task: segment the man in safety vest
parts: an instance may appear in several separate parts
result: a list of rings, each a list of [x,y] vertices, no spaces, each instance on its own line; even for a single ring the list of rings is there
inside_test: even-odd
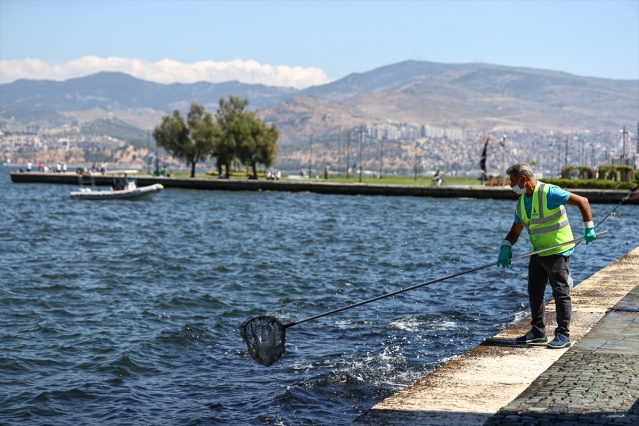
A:
[[[592,214],[588,200],[584,197],[568,192],[554,185],[546,184],[536,180],[530,165],[518,162],[507,170],[510,178],[510,186],[520,197],[515,210],[514,222],[501,246],[497,265],[506,268],[511,264],[512,252],[511,248],[517,241],[524,227],[528,229],[533,252],[574,240],[564,205],[578,206],[583,219],[586,244],[596,240]],[[576,244],[572,243],[531,256],[528,269],[528,290],[531,313],[531,330],[525,335],[516,339],[517,343],[547,343],[547,347],[555,349],[570,347],[571,306],[569,260]],[[548,343],[544,322],[545,308],[544,293],[549,280],[556,307],[557,326],[554,339]]]

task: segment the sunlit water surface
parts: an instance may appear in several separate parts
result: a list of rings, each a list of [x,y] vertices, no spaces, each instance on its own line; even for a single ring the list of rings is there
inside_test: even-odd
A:
[[[0,423],[45,425],[118,424],[347,425],[371,406],[495,334],[526,313],[526,260],[516,261],[511,269],[488,268],[288,328],[285,354],[273,367],[264,367],[252,361],[238,332],[243,320],[267,313],[285,322],[299,320],[409,286],[497,261],[498,248],[512,221],[514,203],[508,201],[406,197],[372,197],[270,192],[227,192],[166,189],[149,202],[78,201],[68,198],[73,186],[11,183],[7,167],[0,172]],[[571,260],[576,284],[639,245],[639,208],[623,205],[598,228],[611,232],[592,245],[580,244]],[[577,208],[568,208],[576,237],[581,235],[581,220]],[[616,205],[594,205],[595,220],[606,215]],[[514,255],[526,253],[528,246],[523,238]]]

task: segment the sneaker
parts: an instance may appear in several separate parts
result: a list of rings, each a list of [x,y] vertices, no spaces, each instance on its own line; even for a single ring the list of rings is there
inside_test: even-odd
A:
[[[523,344],[528,343],[544,343],[548,341],[547,336],[544,334],[540,335],[536,335],[534,331],[534,330],[531,329],[526,335],[519,337],[515,339],[517,343]]]
[[[555,337],[551,342],[547,343],[547,347],[553,349],[559,349],[572,346],[571,345],[570,338],[567,336],[563,334],[559,333],[557,333]]]

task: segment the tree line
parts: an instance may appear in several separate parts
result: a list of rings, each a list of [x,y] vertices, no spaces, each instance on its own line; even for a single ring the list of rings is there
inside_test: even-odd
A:
[[[191,177],[195,176],[196,164],[204,161],[209,157],[215,157],[218,175],[229,178],[230,166],[235,160],[251,168],[252,178],[257,179],[257,165],[261,164],[268,168],[275,162],[278,149],[277,140],[280,132],[275,125],[268,125],[253,112],[248,110],[248,100],[230,95],[228,100],[221,99],[214,117],[210,112],[206,112],[204,106],[192,103],[185,120],[177,109],[172,115],[163,115],[162,122],[153,130],[153,136],[158,145],[175,157],[186,161],[191,169]]]

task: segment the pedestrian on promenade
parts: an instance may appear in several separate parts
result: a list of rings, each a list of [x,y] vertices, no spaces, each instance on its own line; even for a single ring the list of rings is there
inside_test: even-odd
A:
[[[496,265],[506,268],[511,264],[512,252],[511,248],[517,241],[524,227],[527,228],[533,251],[569,242],[574,240],[564,205],[578,206],[583,220],[585,240],[587,244],[594,241],[596,237],[591,209],[587,199],[564,190],[556,186],[543,183],[535,179],[533,171],[527,163],[518,163],[507,169],[510,180],[510,186],[520,197],[515,210],[514,222],[502,244]],[[558,349],[570,346],[570,326],[572,307],[569,280],[569,260],[576,244],[572,243],[531,256],[528,268],[528,290],[531,313],[531,329],[527,334],[516,339],[517,343],[546,343],[549,348]],[[549,280],[556,307],[556,316],[557,326],[554,339],[548,342],[544,320],[545,312],[544,293]]]

